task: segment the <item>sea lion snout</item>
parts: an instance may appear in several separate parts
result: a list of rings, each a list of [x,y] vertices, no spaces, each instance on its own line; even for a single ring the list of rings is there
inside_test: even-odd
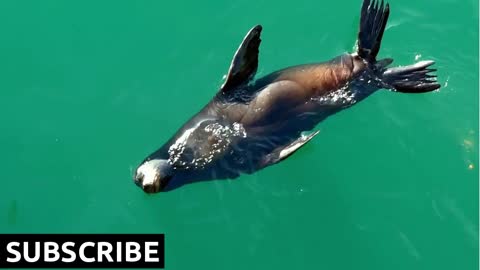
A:
[[[147,193],[155,193],[160,192],[162,188],[166,186],[172,177],[172,168],[170,164],[166,160],[152,159],[154,160],[149,160],[141,164],[136,171],[134,176],[134,180],[135,184],[141,188]]]

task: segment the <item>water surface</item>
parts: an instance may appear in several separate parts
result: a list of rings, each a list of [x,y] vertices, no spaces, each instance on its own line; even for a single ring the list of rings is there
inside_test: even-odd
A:
[[[2,178],[0,193],[0,232],[9,233],[166,233],[166,268],[169,269],[474,269],[478,268],[478,1],[434,1],[392,0],[390,21],[382,42],[381,57],[393,57],[398,66],[422,60],[435,59],[442,88],[439,92],[421,95],[410,95],[380,91],[363,102],[326,120],[319,125],[320,134],[291,158],[280,164],[238,179],[199,183],[185,186],[172,192],[147,196],[131,182],[132,169],[148,154],[160,146],[193,114],[203,107],[219,88],[232,56],[246,32],[256,23],[264,26],[258,76],[291,65],[325,60],[352,49],[355,41],[361,0],[323,1],[176,1],[24,1],[0,1],[0,104],[1,126],[0,139]]]

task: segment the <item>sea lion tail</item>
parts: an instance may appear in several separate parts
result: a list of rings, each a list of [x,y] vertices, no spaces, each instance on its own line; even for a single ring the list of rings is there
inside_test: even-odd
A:
[[[370,63],[376,63],[376,57],[379,51],[383,35],[388,19],[390,11],[388,2],[385,7],[383,0],[379,6],[377,0],[369,1],[371,0],[364,0],[361,10],[360,24],[357,43],[357,54],[362,58],[366,60]]]

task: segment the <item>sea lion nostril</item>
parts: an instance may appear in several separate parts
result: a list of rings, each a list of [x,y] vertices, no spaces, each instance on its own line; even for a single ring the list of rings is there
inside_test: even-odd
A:
[[[143,186],[142,185],[142,189],[147,193],[155,193],[155,191],[156,193],[155,186],[151,184],[148,184]]]
[[[143,173],[140,173],[136,174],[136,175],[134,179],[135,184],[140,187],[142,187],[143,177],[144,179],[144,175]]]

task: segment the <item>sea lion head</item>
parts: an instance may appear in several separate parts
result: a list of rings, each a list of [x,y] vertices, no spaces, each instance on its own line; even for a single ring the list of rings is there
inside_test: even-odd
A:
[[[134,180],[135,184],[143,189],[147,193],[156,193],[161,191],[168,183],[173,176],[173,168],[166,159],[152,159],[144,162],[140,165],[136,171],[134,176]]]

